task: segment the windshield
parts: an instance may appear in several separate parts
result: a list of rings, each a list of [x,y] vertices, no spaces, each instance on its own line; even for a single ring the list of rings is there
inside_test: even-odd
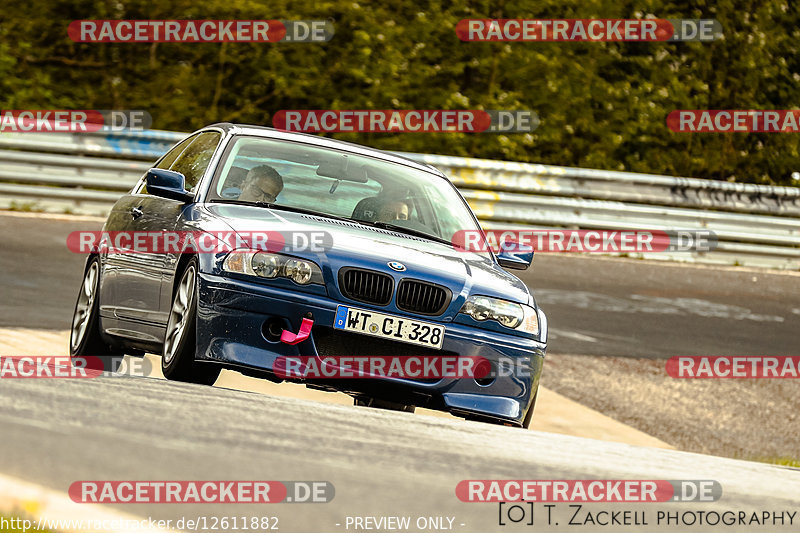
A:
[[[449,181],[426,172],[403,165],[323,147],[251,136],[237,136],[228,150],[220,172],[211,187],[209,201],[232,201],[257,204],[266,203],[291,209],[314,211],[327,216],[348,218],[370,225],[388,224],[448,241],[460,230],[479,230],[468,208]]]

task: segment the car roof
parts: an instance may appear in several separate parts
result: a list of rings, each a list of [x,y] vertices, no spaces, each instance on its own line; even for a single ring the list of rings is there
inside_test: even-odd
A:
[[[223,123],[214,123],[206,128],[217,128],[234,135],[249,135],[267,138],[291,141],[346,151],[412,167],[438,176],[447,179],[445,175],[437,168],[427,164],[417,162],[411,159],[388,152],[345,141],[341,141],[303,133],[292,132],[261,126],[243,124]]]

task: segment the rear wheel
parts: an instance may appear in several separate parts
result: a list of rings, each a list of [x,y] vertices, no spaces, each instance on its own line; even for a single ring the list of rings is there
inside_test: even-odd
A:
[[[99,358],[103,363],[103,370],[115,372],[119,367],[124,354],[115,351],[103,340],[100,334],[99,305],[100,263],[98,257],[93,257],[87,265],[74,310],[70,338],[70,356],[74,358],[88,356]]]
[[[215,382],[221,370],[220,366],[199,363],[195,361],[196,343],[196,333],[197,281],[198,263],[196,259],[192,259],[187,265],[180,276],[179,281],[175,289],[164,342],[161,363],[163,373],[166,378],[171,380],[211,385]]]
[[[533,399],[529,408],[522,423],[522,428],[529,429],[531,423],[538,394],[538,388]]]
[[[354,405],[359,406],[363,406],[382,409],[413,413],[415,412],[415,406],[399,403],[391,402],[374,398],[362,397],[354,398]]]

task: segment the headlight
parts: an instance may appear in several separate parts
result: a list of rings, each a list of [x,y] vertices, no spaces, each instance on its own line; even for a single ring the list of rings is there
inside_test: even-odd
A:
[[[312,264],[303,260],[289,259],[284,266],[284,275],[299,284],[308,284],[313,274]]]
[[[253,271],[257,275],[262,277],[271,278],[278,276],[280,269],[280,263],[278,259],[274,254],[260,253],[255,253],[250,259]]]
[[[538,317],[534,308],[522,304],[484,296],[472,296],[463,305],[460,312],[469,316],[478,321],[493,320],[508,328],[534,335],[538,334],[539,330]]]
[[[223,263],[223,270],[230,272],[267,278],[286,277],[301,285],[313,283],[318,284],[324,284],[321,269],[316,263],[306,260],[272,253],[250,250],[236,250],[229,253]]]

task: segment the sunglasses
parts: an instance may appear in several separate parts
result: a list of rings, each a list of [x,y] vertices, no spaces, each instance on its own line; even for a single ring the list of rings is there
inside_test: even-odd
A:
[[[268,203],[275,203],[277,195],[265,191],[259,187],[256,183],[251,183],[250,188],[259,198],[260,196],[260,201],[264,201]]]

